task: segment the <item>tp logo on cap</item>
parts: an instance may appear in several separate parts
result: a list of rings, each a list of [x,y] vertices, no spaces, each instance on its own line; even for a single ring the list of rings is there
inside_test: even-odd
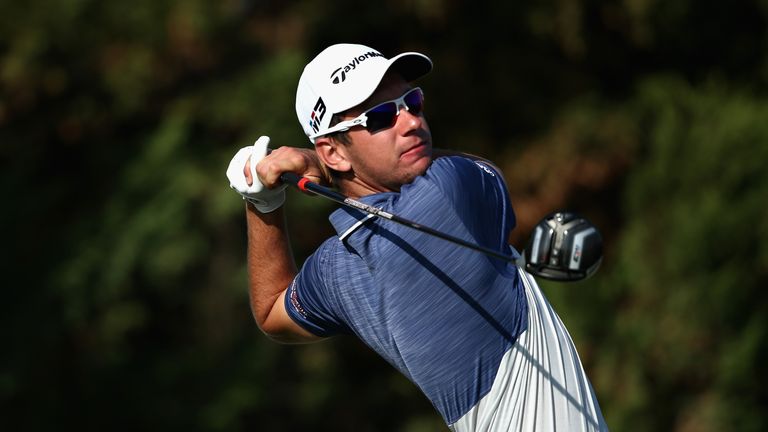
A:
[[[346,80],[346,72],[343,68],[339,68],[333,72],[331,76],[332,82],[333,84],[337,84]]]

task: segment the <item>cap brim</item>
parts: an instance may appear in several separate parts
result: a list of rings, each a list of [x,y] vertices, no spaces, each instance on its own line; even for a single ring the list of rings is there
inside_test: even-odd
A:
[[[390,60],[390,69],[393,69],[400,73],[406,81],[411,82],[425,75],[431,71],[433,65],[430,59],[426,56],[422,54],[414,52],[408,52],[397,55]]]
[[[367,100],[376,90],[379,86],[385,75],[391,70],[398,72],[406,81],[411,82],[427,74],[432,68],[432,62],[428,57],[422,54],[414,52],[406,52],[389,59],[387,67],[380,70],[378,76],[370,77],[373,85],[368,84],[364,87],[360,87],[355,91],[349,93],[355,96],[341,103],[338,104],[342,112],[355,107]]]

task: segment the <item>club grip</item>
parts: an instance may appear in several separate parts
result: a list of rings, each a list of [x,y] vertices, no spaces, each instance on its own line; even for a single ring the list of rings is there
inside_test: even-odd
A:
[[[285,172],[280,175],[280,179],[283,183],[292,185],[305,192],[309,192],[307,188],[307,183],[311,183],[310,180],[297,174],[293,172]]]
[[[283,183],[290,184],[296,186],[297,186],[299,181],[303,178],[297,174],[292,172],[285,172],[280,175],[280,179]]]

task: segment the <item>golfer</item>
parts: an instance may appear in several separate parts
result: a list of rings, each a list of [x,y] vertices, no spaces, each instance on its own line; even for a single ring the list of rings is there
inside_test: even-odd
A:
[[[373,48],[355,44],[338,44],[325,49],[306,66],[297,86],[296,107],[298,118],[314,149],[281,147],[269,153],[267,136],[236,153],[227,172],[231,186],[247,200],[249,288],[252,310],[259,326],[268,336],[282,342],[308,342],[343,334],[354,334],[419,387],[453,431],[603,431],[607,428],[594,393],[569,334],[533,279],[515,264],[469,250],[417,231],[346,207],[332,213],[329,220],[338,234],[322,243],[298,270],[293,260],[282,207],[286,187],[278,179],[283,172],[293,172],[368,204],[443,232],[512,256],[520,256],[506,241],[516,221],[502,174],[490,162],[474,157],[434,149],[429,126],[424,115],[424,92],[412,83],[433,69],[430,58],[410,51],[388,59]],[[457,108],[471,114],[471,105]]]

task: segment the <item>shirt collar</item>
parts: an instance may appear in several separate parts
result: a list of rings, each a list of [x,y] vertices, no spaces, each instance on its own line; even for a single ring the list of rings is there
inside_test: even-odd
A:
[[[341,207],[333,212],[328,218],[335,229],[340,240],[345,242],[349,236],[361,227],[369,223],[370,220],[375,218],[375,216],[360,210],[348,207]],[[393,192],[379,193],[362,197],[357,200],[361,202],[376,207],[381,207],[397,194]]]

